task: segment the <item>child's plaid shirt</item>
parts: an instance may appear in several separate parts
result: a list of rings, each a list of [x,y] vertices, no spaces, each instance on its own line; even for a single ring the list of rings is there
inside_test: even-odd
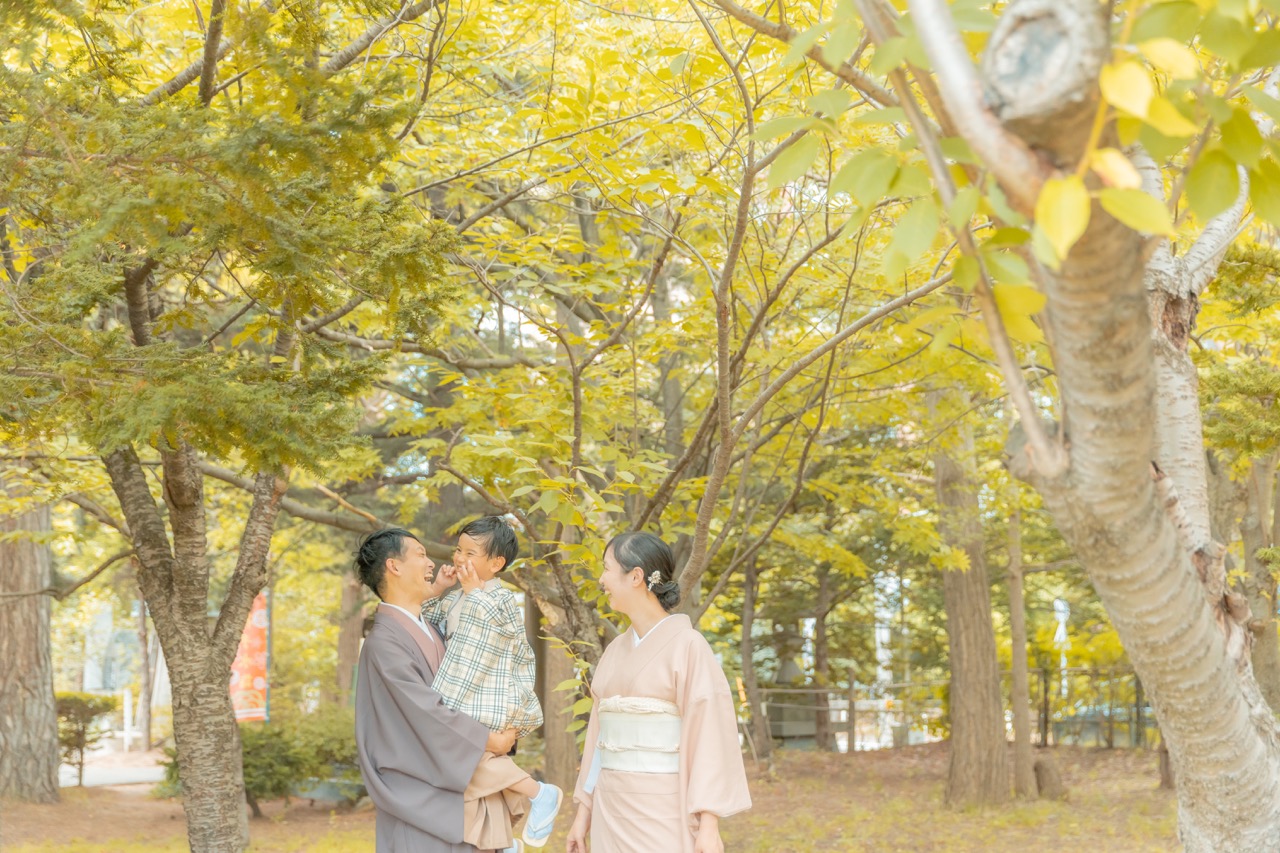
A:
[[[543,723],[543,713],[535,692],[535,657],[526,637],[523,616],[515,594],[495,580],[468,594],[456,590],[426,602],[420,615],[445,634],[448,614],[455,604],[459,607],[457,627],[447,635],[446,651],[432,687],[441,694],[447,706],[468,715],[496,732],[514,726],[522,737]]]

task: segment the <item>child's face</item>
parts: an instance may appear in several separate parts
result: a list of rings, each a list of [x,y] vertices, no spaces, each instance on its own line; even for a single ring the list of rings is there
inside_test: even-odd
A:
[[[501,556],[487,556],[485,543],[466,534],[461,534],[459,538],[453,556],[453,564],[458,567],[470,562],[481,580],[488,581],[497,575],[505,565],[505,559]]]

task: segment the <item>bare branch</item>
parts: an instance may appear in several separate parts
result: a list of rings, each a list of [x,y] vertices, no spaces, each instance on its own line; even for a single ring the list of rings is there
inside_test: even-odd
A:
[[[897,98],[877,83],[860,69],[847,62],[836,65],[827,60],[820,46],[813,46],[806,51],[805,56],[855,89],[871,101],[882,106],[897,106]],[[783,23],[776,23],[758,15],[728,0],[715,0],[716,5],[735,19],[759,33],[790,45],[799,34],[795,30]]]
[[[201,104],[207,107],[214,96],[217,64],[223,28],[225,8],[225,0],[211,0],[210,17],[207,29],[198,91]]]
[[[69,586],[63,586],[51,585],[43,589],[8,593],[0,593],[0,599],[28,597],[39,595],[48,595],[59,601],[64,600],[84,586],[93,581],[114,564],[123,559],[133,556],[135,552],[131,548],[113,555],[107,559],[92,571]]]
[[[322,75],[327,78],[334,75],[351,64],[354,60],[388,32],[401,24],[414,21],[436,8],[443,0],[421,0],[421,2],[402,6],[397,14],[380,19],[360,36],[330,58],[321,69]]]
[[[521,365],[534,368],[544,366],[527,356],[520,355],[486,358],[478,358],[455,356],[440,348],[425,347],[415,342],[407,340],[396,341],[374,338],[366,338],[326,328],[322,326],[314,329],[315,334],[328,340],[345,344],[372,352],[383,351],[393,351],[423,354],[441,360],[454,367],[465,369],[485,370],[506,368]]]

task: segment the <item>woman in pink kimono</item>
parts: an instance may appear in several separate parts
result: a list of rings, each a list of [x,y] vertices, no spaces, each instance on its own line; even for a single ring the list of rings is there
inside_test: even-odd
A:
[[[729,684],[708,643],[685,615],[672,613],[679,601],[679,586],[673,581],[674,559],[668,546],[652,534],[635,532],[616,536],[606,548],[600,583],[613,609],[629,617],[632,626],[609,645],[599,662],[590,688],[595,700],[588,726],[583,761],[574,796],[579,808],[568,838],[568,853],[722,853],[719,820],[751,807],[736,720]]]

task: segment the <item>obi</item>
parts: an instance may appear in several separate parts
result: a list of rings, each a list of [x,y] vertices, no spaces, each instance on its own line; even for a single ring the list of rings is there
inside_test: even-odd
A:
[[[681,732],[681,720],[675,703],[644,697],[611,697],[601,700],[598,711],[599,735],[596,754],[599,758],[601,769],[648,773],[677,773],[679,769],[679,748]]]

